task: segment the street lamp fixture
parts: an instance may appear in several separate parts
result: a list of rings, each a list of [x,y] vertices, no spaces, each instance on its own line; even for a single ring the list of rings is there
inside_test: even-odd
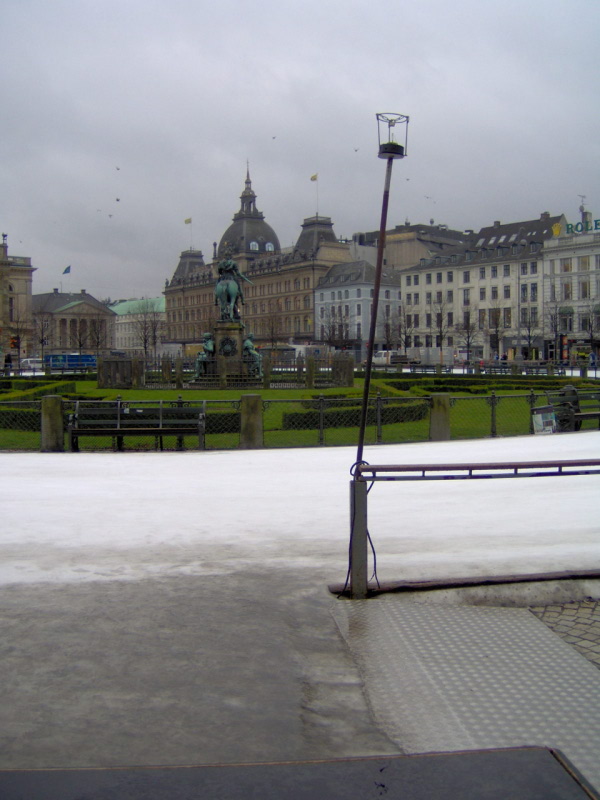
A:
[[[379,151],[379,158],[386,159],[404,158],[407,153],[407,136],[409,117],[401,114],[391,113],[376,113],[378,129]],[[398,131],[403,125],[404,139],[404,144],[400,143],[396,140]]]

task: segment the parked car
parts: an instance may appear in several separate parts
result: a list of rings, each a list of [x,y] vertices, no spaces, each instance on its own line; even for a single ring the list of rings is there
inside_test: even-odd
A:
[[[32,371],[43,372],[44,370],[43,362],[41,358],[26,358],[21,360],[20,367],[22,371]]]

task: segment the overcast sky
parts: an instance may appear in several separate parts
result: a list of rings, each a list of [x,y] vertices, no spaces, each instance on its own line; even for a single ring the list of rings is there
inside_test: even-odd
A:
[[[173,273],[181,251],[193,245],[208,259],[238,208],[248,160],[258,207],[286,247],[296,242],[303,219],[317,212],[331,217],[338,237],[379,227],[385,161],[378,160],[375,112],[397,112],[410,116],[408,157],[394,165],[388,227],[406,221],[444,223],[459,230],[537,217],[545,210],[577,220],[581,193],[590,211],[600,214],[600,105],[598,101],[600,2],[593,0],[330,0],[2,0],[1,161],[3,171],[1,225],[12,255],[30,256],[35,267],[34,294],[62,286],[64,291],[86,289],[99,298],[157,296]]]

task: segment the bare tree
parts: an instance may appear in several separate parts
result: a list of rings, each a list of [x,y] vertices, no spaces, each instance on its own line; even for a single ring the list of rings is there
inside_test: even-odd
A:
[[[98,358],[101,352],[107,349],[110,343],[110,338],[108,329],[109,319],[104,315],[99,314],[90,318],[88,325],[88,336],[90,347],[95,350],[96,358]]]
[[[500,354],[502,339],[504,332],[502,313],[502,304],[499,299],[495,299],[490,302],[488,309],[487,330],[487,334],[489,338],[490,348],[491,351]]]
[[[587,326],[585,329],[587,333],[590,343],[590,350],[595,353],[600,343],[600,299],[595,299],[580,309],[581,318],[585,318]]]
[[[39,347],[40,356],[43,362],[46,347],[52,346],[52,323],[53,317],[50,312],[41,311],[33,316],[33,336],[35,344]]]
[[[560,305],[558,301],[550,301],[545,305],[544,316],[544,325],[550,333],[550,337],[554,343],[554,360],[559,361],[561,357],[560,339],[561,337],[561,324]]]
[[[530,308],[522,308],[521,312],[520,329],[527,348],[527,353],[529,360],[531,360],[536,338],[540,337],[541,331],[537,316],[532,317]]]
[[[407,310],[403,304],[400,308],[399,312],[393,315],[394,324],[397,325],[399,347],[403,347],[406,354],[410,342],[417,327],[415,324],[415,315]]]
[[[281,311],[274,307],[269,309],[263,320],[265,334],[273,351],[283,335],[284,329]]]
[[[447,339],[450,331],[453,327],[450,316],[452,307],[444,300],[434,303],[431,307],[431,312],[432,330],[435,331],[435,344],[439,348],[440,364],[443,364],[443,349],[444,343]]]
[[[472,357],[473,347],[481,334],[481,330],[479,326],[478,311],[477,307],[472,307],[468,310],[463,312],[463,318],[454,327],[459,342],[467,352],[467,360],[470,361]]]
[[[136,303],[132,313],[135,336],[144,354],[144,358],[147,359],[149,351],[152,350],[155,358],[159,341],[161,340],[163,325],[162,313],[159,309],[159,301],[154,299],[143,298]]]
[[[345,315],[336,313],[336,306],[329,306],[324,308],[324,313],[319,322],[321,329],[321,340],[325,343],[336,348],[347,348],[353,341],[350,336],[350,319]]]

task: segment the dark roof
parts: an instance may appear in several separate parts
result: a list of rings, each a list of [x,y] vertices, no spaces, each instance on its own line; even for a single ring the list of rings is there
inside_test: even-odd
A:
[[[182,282],[194,277],[199,272],[204,272],[205,265],[202,252],[199,250],[191,250],[182,251],[178,265],[172,277],[172,282]]]
[[[234,215],[232,223],[227,229],[221,238],[217,252],[219,258],[223,258],[229,249],[234,255],[239,254],[257,255],[267,253],[280,252],[281,248],[278,237],[271,226],[264,219],[264,214],[256,208],[256,195],[252,189],[248,171],[247,174],[245,188],[240,197],[241,203],[240,210]]]
[[[342,284],[346,285],[353,284],[373,284],[375,277],[375,266],[363,260],[355,262],[345,263],[335,265],[318,281],[318,288],[336,287]],[[401,278],[400,273],[384,266],[382,271],[381,284],[384,285],[400,286]]]
[[[63,293],[54,288],[54,292],[32,295],[32,307],[33,313],[47,312],[54,313],[71,308],[83,303],[93,306],[99,310],[111,314],[115,314],[112,310],[84,290],[78,293]]]
[[[310,257],[311,252],[316,254],[320,245],[324,242],[337,242],[331,218],[317,215],[316,216],[305,218],[303,223],[301,232],[294,249],[306,255],[303,257]]]

